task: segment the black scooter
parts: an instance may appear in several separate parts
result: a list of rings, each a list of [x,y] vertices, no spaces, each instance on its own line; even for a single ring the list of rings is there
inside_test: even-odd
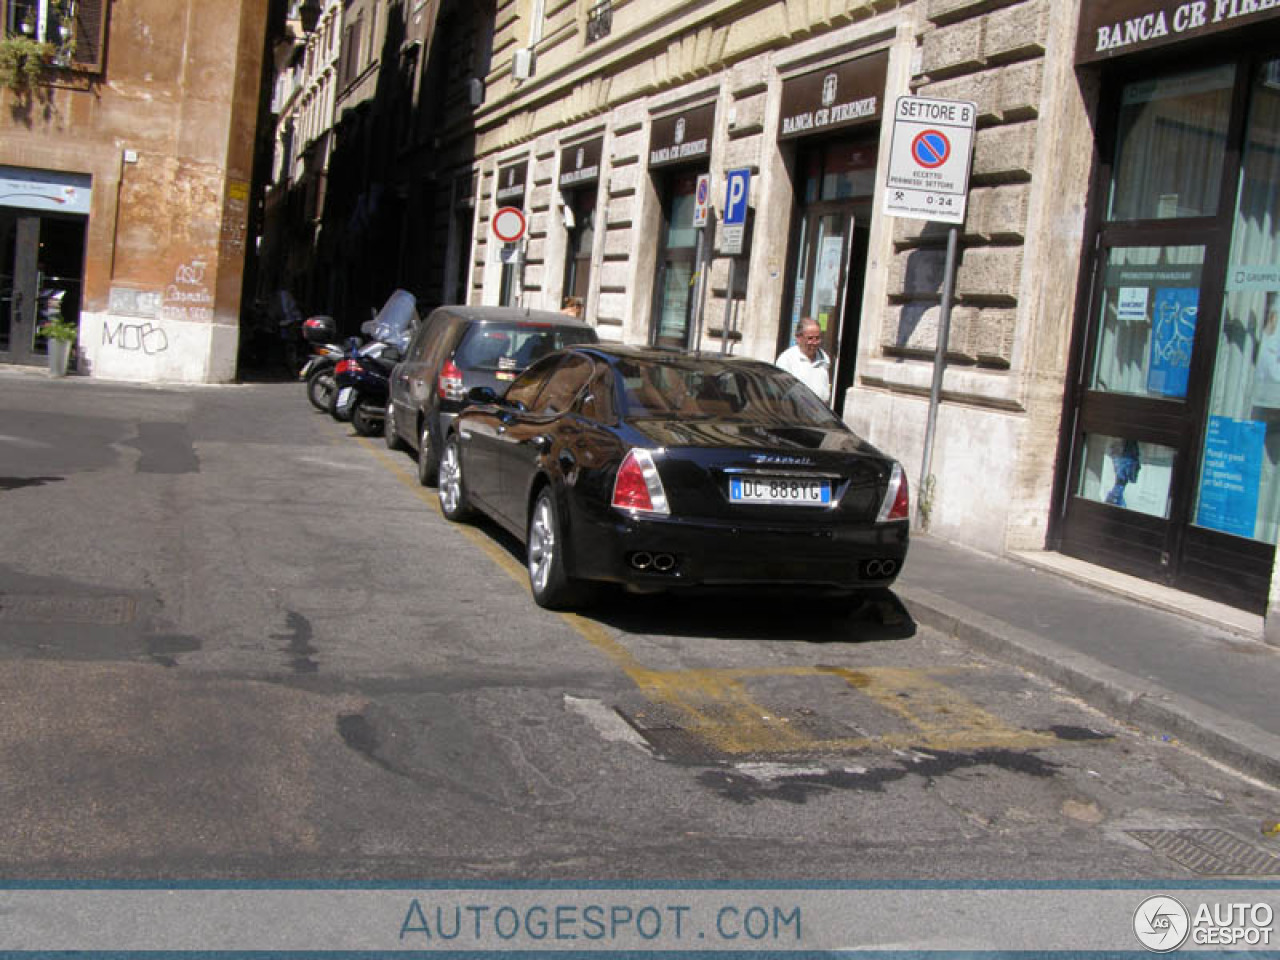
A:
[[[401,359],[401,352],[395,345],[379,341],[360,347],[358,339],[352,338],[348,343],[347,353],[334,369],[334,380],[337,391],[332,414],[341,421],[350,421],[360,435],[368,437],[376,436],[382,432],[390,388],[390,376],[392,369]]]
[[[358,338],[349,339],[346,356],[335,367],[336,398],[333,415],[340,420],[350,420],[362,436],[373,436],[382,431],[389,395],[389,385],[392,368],[400,361],[419,322],[414,295],[402,289],[394,291],[374,318],[361,328],[374,341],[360,348]]]

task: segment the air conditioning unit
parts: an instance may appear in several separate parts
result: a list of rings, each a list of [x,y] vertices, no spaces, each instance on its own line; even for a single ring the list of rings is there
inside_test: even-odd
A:
[[[471,78],[468,82],[468,96],[469,102],[472,107],[477,107],[483,104],[485,96],[485,85],[483,79],[479,78]]]
[[[520,81],[529,79],[534,74],[534,53],[532,48],[520,48],[513,53],[511,73],[514,79]]]

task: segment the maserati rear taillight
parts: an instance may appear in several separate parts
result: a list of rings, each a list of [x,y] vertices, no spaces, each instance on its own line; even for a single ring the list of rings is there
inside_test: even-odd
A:
[[[667,515],[669,510],[663,486],[650,451],[642,448],[633,448],[627,454],[620,465],[615,481],[611,504],[615,508],[634,512]]]
[[[910,505],[907,479],[901,465],[895,462],[893,465],[888,487],[877,517],[877,522],[883,522],[909,519],[910,511]]]
[[[465,396],[465,389],[461,372],[451,358],[445,364],[438,377],[437,390],[439,398],[454,401],[461,401]]]

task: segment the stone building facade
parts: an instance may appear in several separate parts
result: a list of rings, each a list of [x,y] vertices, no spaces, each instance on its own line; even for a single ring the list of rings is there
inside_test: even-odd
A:
[[[0,360],[21,363],[41,362],[46,346],[35,330],[50,289],[64,290],[63,314],[79,323],[77,361],[79,372],[119,379],[221,382],[235,376],[268,1],[248,0],[209,4],[185,0],[6,0],[0,5],[7,37],[29,30],[45,41],[68,44],[70,55],[60,61],[56,53],[32,87],[0,89],[0,231],[0,284],[6,293],[0,306]]]
[[[340,79],[344,5],[341,0],[323,0],[304,12],[301,0],[294,0],[287,12],[285,24],[273,44],[274,74],[269,112],[273,128],[269,179],[264,185],[264,225],[259,247],[259,269],[256,280],[258,302],[271,304],[283,289],[307,302],[318,265],[313,257],[318,243],[317,227],[323,216],[333,138],[333,124]]]
[[[1235,197],[1233,183],[1250,181],[1272,125],[1268,96],[1277,75],[1264,54],[1280,19],[1266,4],[1162,0],[677,1],[506,0],[498,4],[486,98],[476,112],[475,161],[454,175],[475,179],[471,244],[448,255],[469,257],[466,300],[555,308],[567,294],[581,295],[603,339],[774,358],[802,315],[819,318],[835,368],[835,408],[860,434],[906,463],[931,532],[990,553],[1052,549],[1260,613],[1275,605],[1273,579],[1280,444],[1272,455],[1261,390],[1222,399],[1232,376],[1261,381],[1264,309],[1280,286],[1265,270],[1244,284],[1257,304],[1247,316],[1230,300],[1243,237],[1270,230],[1268,199]],[[929,479],[921,476],[943,289],[947,224],[886,215],[884,200],[896,101],[904,95],[972,102],[977,112],[967,213],[960,229],[953,305]],[[746,170],[749,210],[742,243],[724,223],[728,173]],[[509,205],[525,213],[528,231],[513,244],[494,236],[492,214]],[[1215,205],[1188,203],[1200,152],[1208,158]],[[701,176],[709,176],[709,226],[695,227]],[[1247,262],[1272,256],[1266,240],[1252,239]],[[1250,348],[1238,350],[1234,323],[1249,331]]]

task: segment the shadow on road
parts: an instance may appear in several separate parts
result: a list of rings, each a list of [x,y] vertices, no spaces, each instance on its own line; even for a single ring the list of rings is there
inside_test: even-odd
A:
[[[61,482],[66,478],[55,476],[38,476],[34,477],[0,477],[0,491],[10,491],[23,488],[41,486],[50,483]]]
[[[904,605],[892,590],[878,587],[861,599],[827,595],[800,588],[695,589],[639,594],[605,584],[588,606],[574,612],[626,633],[713,638],[775,639],[814,643],[881,642],[915,636],[917,625]],[[486,517],[476,517],[473,524],[509,553],[513,560],[523,566],[526,560],[524,547],[506,531]]]

